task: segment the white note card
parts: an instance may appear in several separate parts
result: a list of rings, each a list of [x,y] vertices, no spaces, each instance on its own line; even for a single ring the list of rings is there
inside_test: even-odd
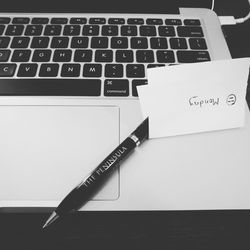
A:
[[[198,63],[152,68],[147,70],[148,85],[137,86],[142,112],[145,118],[149,116],[149,138],[154,138],[179,135],[234,128],[243,127],[244,125],[246,102],[246,93],[248,76],[249,72],[250,58],[244,58],[240,59],[235,59]]]

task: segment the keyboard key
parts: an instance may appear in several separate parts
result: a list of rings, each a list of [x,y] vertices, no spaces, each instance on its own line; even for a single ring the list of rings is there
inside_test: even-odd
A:
[[[68,37],[53,37],[52,40],[51,44],[51,48],[66,48],[68,47],[69,39]]]
[[[187,19],[185,20],[184,21],[185,26],[186,25],[195,26],[200,26],[201,25],[200,20],[196,19]]]
[[[83,76],[88,77],[101,77],[102,73],[102,65],[100,64],[84,64],[83,72]]]
[[[140,26],[140,35],[143,36],[156,36],[156,27],[154,26]]]
[[[7,48],[9,44],[10,40],[10,37],[0,37],[0,48]]]
[[[92,50],[77,50],[75,51],[74,60],[76,62],[91,62],[92,60],[92,52],[93,54]]]
[[[137,62],[152,63],[154,62],[154,55],[153,51],[149,50],[140,50],[136,52],[136,58]]]
[[[108,38],[106,37],[92,37],[91,42],[91,48],[108,48]]]
[[[187,49],[187,43],[185,38],[170,38],[170,45],[172,49]]]
[[[137,86],[144,85],[148,84],[148,81],[146,80],[133,80],[132,83],[132,95],[137,97],[138,96],[137,87]]]
[[[132,78],[141,78],[145,77],[145,72],[144,65],[142,64],[127,64],[126,71],[127,77]]]
[[[47,24],[49,22],[49,18],[33,18],[32,20],[32,24]]]
[[[65,25],[63,33],[63,35],[73,36],[77,36],[80,35],[80,25]]]
[[[123,65],[121,64],[106,64],[105,67],[105,77],[114,77],[118,78],[119,77],[123,77]]]
[[[117,36],[118,34],[118,26],[110,25],[104,25],[102,28],[102,35],[105,36]]]
[[[5,27],[5,25],[0,25],[0,35],[2,35],[4,31]]]
[[[175,31],[174,27],[170,26],[159,26],[158,28],[159,34],[160,36],[173,37],[175,36]]]
[[[38,64],[21,64],[19,67],[18,73],[17,76],[20,77],[34,77],[36,75],[37,67],[38,69]]]
[[[8,61],[10,54],[10,50],[0,50],[0,62],[4,62]]]
[[[133,62],[134,58],[133,60],[133,51],[131,50],[117,50],[116,53],[116,62]]]
[[[16,64],[4,64],[0,63],[0,77],[10,77],[14,75],[16,67]]]
[[[71,48],[87,48],[88,46],[88,42],[89,38],[87,37],[73,37],[71,41]]]
[[[99,34],[99,26],[97,25],[84,25],[83,28],[82,34],[88,36],[88,35],[91,36],[98,36]]]
[[[90,18],[89,23],[90,24],[105,24],[106,23],[106,19],[104,18]]]
[[[126,37],[112,37],[111,40],[111,48],[128,48],[128,38]]]
[[[149,64],[148,63],[147,68],[152,68],[161,67],[165,66],[165,64]]]
[[[15,37],[12,39],[11,48],[27,48],[29,44],[30,40],[30,38],[28,37]]]
[[[124,79],[115,80],[113,79],[106,79],[104,83],[104,95],[107,96],[129,96],[129,81]]]
[[[113,60],[113,51],[111,50],[96,50],[95,55],[95,61],[98,62],[112,62]]]
[[[162,63],[174,63],[175,61],[174,52],[170,50],[159,50],[159,52],[158,50],[156,54],[157,58],[157,62]]]
[[[193,49],[204,50],[202,49],[206,50],[207,48],[206,42],[205,39],[201,38],[190,38],[189,40],[190,48]]]
[[[141,18],[129,18],[127,21],[128,24],[133,24],[137,25],[144,24],[144,20]]]
[[[40,36],[42,34],[43,26],[41,25],[27,25],[25,32],[25,35],[30,36]]]
[[[63,64],[61,74],[62,77],[79,77],[80,73],[80,64]]]
[[[203,32],[201,27],[183,26],[179,26],[181,27],[177,27],[177,32],[180,37],[204,37]]]
[[[125,19],[123,18],[109,18],[108,23],[111,24],[125,24]]]
[[[33,37],[31,45],[31,48],[47,48],[49,43],[49,39],[50,41],[49,37]]]
[[[162,25],[163,24],[163,20],[162,19],[158,19],[154,18],[156,19],[148,18],[146,21],[147,24],[150,25]]]
[[[70,50],[55,50],[54,52],[53,61],[56,62],[70,62],[71,60],[72,51]]]
[[[33,56],[32,61],[35,62],[46,62],[50,61],[52,51],[51,53],[51,50],[35,50],[33,54]]]
[[[60,25],[46,25],[44,33],[44,35],[49,36],[54,36],[59,35],[61,34],[62,26]]]
[[[11,19],[12,18],[4,17],[0,17],[0,24],[6,24],[10,23]]]
[[[28,62],[30,58],[31,52],[31,50],[15,50],[12,55],[12,57],[11,61],[14,62]]]
[[[177,51],[177,57],[179,62],[182,63],[188,63],[203,62],[212,60],[210,58],[210,57],[209,53],[206,51]]]
[[[136,26],[132,26],[124,25],[125,26],[121,26],[121,35],[124,36],[137,36],[137,28]]]
[[[70,20],[70,24],[86,24],[87,23],[87,19],[85,18],[71,18]]]
[[[136,49],[147,49],[148,47],[148,43],[147,38],[139,37],[133,38],[135,37],[131,38],[131,48]]]
[[[59,64],[42,64],[40,68],[39,76],[42,77],[56,77],[58,74]]]
[[[165,22],[166,25],[182,25],[182,21],[179,19],[166,19]]]
[[[151,48],[154,49],[167,49],[168,45],[167,43],[167,39],[165,38],[151,38],[150,40]]]
[[[30,22],[30,18],[20,17],[16,18],[13,18],[13,19],[12,23],[15,24],[28,24]]]
[[[6,30],[5,35],[12,36],[17,36],[22,35],[24,29],[24,25],[8,25],[7,29]]]
[[[51,20],[51,24],[67,24],[68,23],[68,19],[66,18],[52,18]]]

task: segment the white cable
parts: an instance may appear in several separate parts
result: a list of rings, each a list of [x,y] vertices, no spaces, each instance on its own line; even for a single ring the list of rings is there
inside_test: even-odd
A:
[[[250,10],[249,12],[245,17],[236,19],[236,23],[238,24],[242,23],[246,21],[250,18]],[[250,6],[250,0],[248,0],[249,4]]]
[[[215,0],[212,0],[211,6],[211,10],[214,10],[214,6]]]

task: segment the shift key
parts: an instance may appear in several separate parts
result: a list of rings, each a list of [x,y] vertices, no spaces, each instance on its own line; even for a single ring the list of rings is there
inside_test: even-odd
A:
[[[16,64],[0,64],[0,77],[10,77],[14,75],[16,67]]]

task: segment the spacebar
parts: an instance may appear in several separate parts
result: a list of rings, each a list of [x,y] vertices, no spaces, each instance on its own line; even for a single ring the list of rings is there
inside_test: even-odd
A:
[[[0,95],[21,95],[56,96],[100,96],[101,92],[101,80],[97,79],[0,79]]]

